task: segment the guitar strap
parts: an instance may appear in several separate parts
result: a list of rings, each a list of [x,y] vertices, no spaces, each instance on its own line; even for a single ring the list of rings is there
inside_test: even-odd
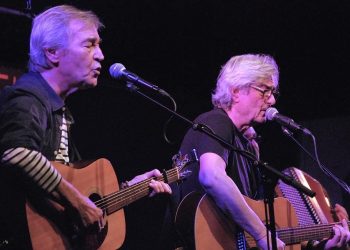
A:
[[[238,250],[246,250],[248,249],[245,234],[243,229],[236,224],[235,227],[236,231],[235,229],[236,248]],[[233,153],[234,155],[234,151],[232,150],[230,150],[228,158],[228,166],[233,166],[234,158]],[[234,143],[235,139],[235,133],[233,133],[233,136],[230,142],[232,144]],[[236,130],[232,124],[231,129],[232,131],[236,131]],[[231,178],[233,177],[229,175]]]
[[[246,250],[248,249],[247,244],[247,243],[244,231],[240,228],[237,227],[236,236],[235,234],[236,238],[236,246],[237,250]]]
[[[250,198],[255,198],[259,196],[261,192],[258,187],[260,179],[258,169],[251,169],[250,162],[245,156],[240,155],[232,150],[230,149],[228,159],[228,165],[227,169],[235,168],[234,164],[241,164],[241,170],[239,170],[239,166],[236,166],[237,170],[236,174],[240,176],[235,177],[230,174],[235,172],[231,170],[227,173],[235,182],[240,188],[240,191],[245,195],[250,196],[254,196]],[[250,140],[240,135],[236,127],[232,124],[230,130],[234,132],[230,142],[233,145],[242,149],[247,150],[255,155],[257,152],[252,144]],[[248,248],[246,237],[243,229],[237,225],[235,225],[236,250],[247,250]],[[238,184],[237,182],[237,178],[244,178],[246,183],[240,180]],[[243,146],[246,141],[247,143],[247,148]],[[235,157],[234,154],[238,154]],[[251,190],[255,188],[257,190]]]

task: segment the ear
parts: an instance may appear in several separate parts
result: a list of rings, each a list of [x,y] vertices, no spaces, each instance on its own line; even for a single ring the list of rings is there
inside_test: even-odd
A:
[[[241,93],[241,89],[237,88],[233,88],[231,91],[231,97],[233,101],[233,103],[235,103],[239,102],[240,97]]]
[[[57,49],[49,48],[45,48],[44,50],[46,58],[47,58],[50,63],[51,64],[56,65],[59,61],[59,53]]]

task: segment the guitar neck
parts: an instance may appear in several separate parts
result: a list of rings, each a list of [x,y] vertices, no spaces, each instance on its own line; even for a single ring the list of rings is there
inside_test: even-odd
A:
[[[178,168],[175,167],[165,172],[162,176],[154,178],[149,178],[138,183],[134,185],[128,187],[116,192],[110,194],[104,197],[100,200],[95,203],[99,208],[106,209],[108,215],[109,214],[113,213],[135,201],[148,195],[150,192],[149,183],[150,185],[151,180],[163,181],[167,183],[172,183],[179,180],[179,175]]]
[[[319,224],[307,226],[303,226],[292,228],[281,229],[277,230],[278,236],[286,245],[295,244],[305,241],[312,240],[319,240],[325,238],[327,238],[333,235],[333,229],[332,229],[335,224],[341,224],[339,223],[334,223],[332,224]],[[348,222],[348,226],[350,226],[350,222]]]

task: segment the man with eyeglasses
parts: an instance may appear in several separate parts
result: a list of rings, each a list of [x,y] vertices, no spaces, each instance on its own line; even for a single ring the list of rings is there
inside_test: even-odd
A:
[[[267,232],[265,226],[256,214],[246,203],[242,195],[255,199],[262,199],[262,193],[259,173],[249,160],[240,154],[230,150],[217,141],[200,132],[190,129],[185,136],[180,149],[181,154],[185,154],[196,148],[200,163],[191,164],[192,175],[185,181],[178,186],[173,186],[172,202],[167,211],[165,225],[171,224],[175,217],[172,213],[186,195],[194,191],[208,194],[229,220],[251,234],[261,249],[268,249]],[[202,114],[196,118],[195,122],[206,125],[216,134],[237,148],[255,153],[254,149],[242,133],[254,124],[265,122],[265,110],[276,103],[279,74],[277,63],[270,55],[247,54],[232,57],[222,68],[218,78],[216,88],[212,96],[213,110]],[[193,243],[179,241],[174,228],[164,226],[164,241],[173,242],[167,249],[172,249],[181,245],[188,249],[195,248]],[[285,244],[277,238],[277,249],[284,249]]]
[[[275,98],[276,101],[279,96],[279,91],[276,89],[268,87],[262,88],[258,86],[252,85],[249,87],[253,88],[258,91],[261,92],[264,98],[269,99],[272,94]]]
[[[237,225],[253,236],[259,248],[268,249],[267,233],[264,225],[256,214],[245,202],[243,195],[258,200],[263,199],[261,177],[256,167],[252,166],[252,162],[237,152],[233,152],[217,141],[201,132],[190,129],[184,137],[180,150],[182,154],[189,153],[192,149],[196,149],[199,161],[187,167],[193,174],[178,186],[172,185],[173,193],[166,214],[163,230],[163,235],[160,249],[173,249],[177,248],[192,249],[233,249],[240,246],[224,245],[233,240],[228,239],[219,243],[220,247],[209,245],[214,243],[208,237],[215,237],[220,238],[222,234],[227,234],[220,226],[209,228],[210,234],[202,228],[196,228],[190,237],[183,232],[192,230],[188,227],[181,231],[179,227],[175,227],[174,222],[181,222],[179,216],[182,212],[181,207],[187,206],[185,210],[188,214],[198,214],[199,209],[201,214],[197,217],[196,226],[205,226],[198,221],[207,216],[206,221],[210,222],[212,218],[208,218],[209,214],[214,217],[213,212],[204,209],[207,204],[199,201],[197,206],[188,206],[189,197],[193,198],[192,191],[196,191],[210,196],[215,204],[225,215],[225,219]],[[277,64],[271,56],[258,54],[246,54],[232,57],[222,68],[217,80],[217,84],[212,97],[214,109],[198,116],[194,122],[204,124],[216,134],[231,144],[236,148],[250,152],[258,157],[259,149],[256,143],[250,143],[255,134],[252,126],[266,122],[265,114],[266,110],[275,104],[278,94],[278,87],[279,73]],[[323,241],[324,244],[316,244],[312,241],[306,245],[306,249],[345,249],[350,239],[349,231],[344,220],[342,226],[335,226],[333,236],[328,240]],[[277,239],[277,248],[281,250],[286,246],[281,240]],[[191,211],[191,207],[198,210]],[[235,237],[231,233],[229,237]],[[342,213],[337,212],[338,216]]]

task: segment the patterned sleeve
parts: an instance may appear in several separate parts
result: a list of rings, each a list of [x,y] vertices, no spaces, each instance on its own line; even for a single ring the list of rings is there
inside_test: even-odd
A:
[[[5,166],[17,167],[21,170],[23,174],[34,182],[40,188],[50,194],[59,184],[62,178],[58,172],[46,158],[39,152],[34,150],[30,150],[22,147],[7,149],[2,156],[1,163]]]

